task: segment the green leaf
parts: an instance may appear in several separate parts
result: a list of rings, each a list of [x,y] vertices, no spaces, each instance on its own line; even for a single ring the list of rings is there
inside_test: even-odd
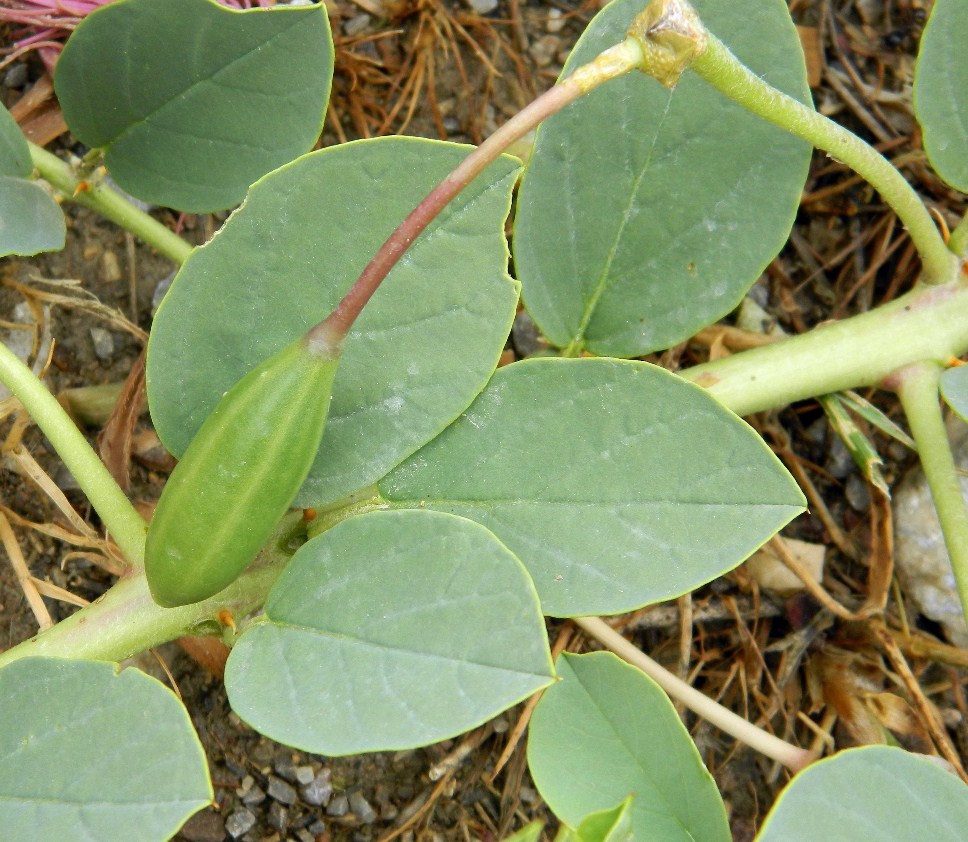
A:
[[[73,133],[88,146],[106,149],[105,162],[117,184],[145,201],[188,211],[205,212],[231,207],[242,201],[249,183],[312,148],[319,135],[329,98],[334,54],[325,5],[237,11],[208,0],[119,0],[94,11],[77,27],[58,60],[54,84],[65,118]]]
[[[634,839],[643,842],[725,842],[731,839],[723,802],[692,741],[667,696],[650,678],[608,652],[585,655],[562,655],[557,664],[560,681],[547,690],[536,707],[529,727],[528,765],[539,792],[560,820],[577,827],[589,814],[610,808],[634,793],[630,808]]]
[[[942,373],[940,380],[941,393],[945,401],[962,420],[968,422],[968,364],[949,368]]]
[[[7,109],[0,105],[0,176],[26,177],[31,175],[33,169],[28,145],[16,121]]]
[[[434,512],[372,512],[345,521],[300,547],[265,603],[266,621],[243,633],[228,659],[225,680],[232,708],[249,724],[274,740],[313,752],[336,755],[421,746],[450,737],[478,725],[550,683],[554,674],[537,596],[521,564],[487,530],[467,520]]]
[[[621,612],[686,593],[736,566],[802,509],[805,500],[790,476],[755,432],[700,388],[648,363],[599,359],[533,359],[499,369],[484,392],[454,425],[378,483],[382,495],[390,504],[432,508],[465,516],[486,525],[524,562],[534,580],[546,615],[569,616]]]
[[[817,397],[831,427],[840,439],[866,481],[875,487],[889,500],[890,489],[883,475],[881,467],[884,463],[875,445],[858,426],[848,411],[846,402],[840,394],[834,393]]]
[[[63,215],[52,195],[40,185],[28,179],[33,170],[29,147],[18,125],[7,109],[0,105],[0,257],[13,254],[26,256],[64,248],[66,229]]]
[[[921,39],[914,80],[914,105],[917,118],[922,128],[924,147],[932,167],[949,184],[963,192],[968,192],[968,62],[965,57],[965,46],[968,42],[968,5],[962,0],[936,0]]]
[[[179,457],[223,393],[252,368],[295,339],[330,312],[399,221],[467,154],[467,147],[410,138],[387,138],[346,144],[303,157],[254,185],[244,206],[232,216],[212,242],[192,253],[182,268],[155,318],[148,351],[148,395],[153,419],[164,445]],[[327,429],[319,455],[297,503],[317,507],[369,485],[444,429],[478,394],[495,368],[513,319],[519,288],[507,275],[507,249],[503,228],[518,167],[515,160],[502,157],[475,180],[415,242],[366,307],[348,338],[335,382]]]
[[[631,842],[634,838],[631,807],[635,796],[629,795],[622,803],[613,808],[591,814],[583,819],[576,830],[560,834],[556,842]]]
[[[536,820],[530,823],[523,828],[512,835],[504,839],[503,842],[539,842],[543,825],[541,821]]]
[[[27,256],[64,248],[66,228],[62,211],[50,193],[39,184],[25,179],[2,176],[0,183],[0,256],[15,254]]]
[[[514,242],[515,265],[529,312],[552,343],[601,355],[636,356],[678,343],[732,310],[785,242],[794,219],[811,154],[810,146],[752,115],[688,72],[672,92],[634,71],[583,97],[541,125],[517,205]],[[760,0],[737,7],[735,0],[695,0],[695,6],[710,29],[757,73],[780,89],[808,103],[803,55],[784,0]],[[606,48],[623,40],[629,23],[642,10],[642,0],[614,0],[598,14],[579,41],[562,72],[564,76]]]
[[[111,840],[168,840],[191,815],[214,799],[204,754],[185,708],[167,688],[134,668],[119,672],[116,664],[28,657],[0,669],[0,825],[4,842],[35,842],[39,840],[75,840],[81,842]]]
[[[813,764],[796,776],[780,795],[756,838],[756,842],[853,842],[866,839],[881,842],[912,842],[917,839],[938,842],[963,842],[968,824],[968,787],[954,775],[940,768],[935,762],[894,747],[868,746],[840,752],[832,757]]]

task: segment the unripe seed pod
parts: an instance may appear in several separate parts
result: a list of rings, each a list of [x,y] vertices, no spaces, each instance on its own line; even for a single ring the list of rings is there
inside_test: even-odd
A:
[[[339,359],[339,346],[302,337],[242,377],[224,396],[200,428],[165,486],[147,533],[145,571],[151,595],[160,606],[173,607],[203,601],[229,586],[257,555],[292,502],[309,471],[318,450],[328,414],[332,385]]]

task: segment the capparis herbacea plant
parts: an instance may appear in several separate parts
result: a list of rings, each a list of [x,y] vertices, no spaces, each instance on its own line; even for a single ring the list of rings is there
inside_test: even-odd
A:
[[[44,432],[93,504],[125,565],[122,576],[101,599],[0,655],[0,824],[3,840],[165,840],[214,797],[203,753],[185,708],[163,684],[118,662],[182,635],[220,635],[231,647],[224,680],[232,709],[259,732],[284,744],[329,756],[421,746],[463,733],[543,689],[529,731],[529,771],[568,839],[729,840],[725,806],[667,695],[795,773],[758,833],[757,840],[961,840],[968,825],[968,786],[933,760],[885,745],[851,749],[824,758],[755,727],[669,674],[598,619],[683,595],[731,570],[805,508],[805,497],[763,441],[738,416],[862,386],[898,393],[934,496],[963,602],[968,605],[968,526],[938,395],[964,416],[968,389],[954,362],[968,351],[968,221],[943,231],[899,172],[871,147],[812,109],[799,42],[783,1],[614,0],[590,23],[556,84],[476,148],[400,136],[354,142],[312,152],[328,102],[334,50],[322,5],[234,11],[209,0],[119,0],[94,11],[77,27],[56,65],[55,88],[71,132],[93,152],[71,165],[26,141],[7,111],[0,115],[0,243],[9,255],[61,248],[65,220],[50,191],[102,213],[181,266],[150,331],[145,372],[151,418],[165,446],[180,459],[147,526],[43,383],[7,347],[0,348],[0,377]],[[732,310],[787,240],[814,146],[855,169],[899,215],[923,263],[915,289],[870,312],[674,374],[634,358],[679,344]],[[968,3],[936,0],[918,55],[914,100],[931,166],[951,187],[968,192]],[[147,202],[195,213],[237,208],[209,242],[194,249],[102,180],[104,168],[124,191]],[[556,353],[495,369],[520,298]],[[611,651],[551,658],[544,617],[570,618]],[[526,167],[502,152],[540,124]],[[504,226],[517,185],[511,279]],[[527,827],[515,839],[538,839],[540,826]]]

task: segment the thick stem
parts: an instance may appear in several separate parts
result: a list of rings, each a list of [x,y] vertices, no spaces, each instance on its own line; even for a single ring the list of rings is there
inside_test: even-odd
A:
[[[390,235],[362,272],[352,287],[330,316],[312,330],[330,342],[345,336],[364,306],[388,274],[419,235],[454,198],[506,149],[544,120],[594,88],[635,68],[642,60],[641,46],[633,38],[627,40],[605,51],[540,96],[513,117],[467,156],[444,180],[431,191]]]
[[[78,190],[80,182],[71,167],[56,156],[33,144],[29,144],[33,164],[43,178],[69,200],[94,210],[116,223],[156,249],[177,264],[182,264],[193,250],[192,246],[152,217],[135,206],[117,192],[102,184],[89,184],[86,189]]]
[[[924,271],[923,280],[931,284],[944,283],[950,279],[957,259],[945,243],[932,217],[916,193],[895,167],[875,150],[856,136],[804,104],[772,87],[738,61],[723,43],[709,33],[706,49],[691,63],[691,69],[723,93],[760,117],[811,143],[852,168],[869,182],[895,211],[905,226],[921,257]]]
[[[929,359],[941,363],[968,352],[968,286],[954,282],[941,286],[919,286],[907,294],[872,311],[838,322],[827,324],[806,333],[682,371],[679,375],[707,388],[720,402],[739,415],[745,415],[831,392],[877,385],[898,369]]]
[[[573,618],[575,623],[610,650],[648,675],[669,695],[709,722],[752,748],[773,759],[795,772],[804,768],[816,759],[811,752],[793,745],[759,728],[716,702],[666,670],[597,617]]]
[[[24,363],[4,345],[0,342],[0,379],[19,400],[49,440],[98,513],[126,559],[135,567],[143,566],[146,525],[74,423],[48,389]]]
[[[294,535],[304,531],[301,512],[296,512],[285,519],[268,547],[248,570],[228,588],[206,601],[176,608],[161,608],[151,597],[145,576],[141,573],[123,578],[99,599],[46,631],[0,654],[0,667],[17,659],[34,656],[119,661],[186,634],[219,633],[223,625],[219,615],[227,611],[235,618],[243,618],[263,605],[272,586],[291,558],[292,550],[289,544]]]
[[[963,610],[968,622],[968,512],[963,497],[958,474],[947,435],[939,399],[939,380],[942,369],[938,364],[920,363],[899,371],[889,384],[896,389],[918,449],[919,458],[930,489],[952,565]]]

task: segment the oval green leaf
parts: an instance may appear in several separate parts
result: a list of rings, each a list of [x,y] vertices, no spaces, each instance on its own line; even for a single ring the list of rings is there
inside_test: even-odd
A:
[[[14,118],[6,108],[0,105],[0,176],[25,177],[29,176],[33,169],[28,145],[24,136]]]
[[[529,730],[528,755],[529,770],[542,797],[561,820],[577,828],[589,814],[607,810],[633,793],[631,804],[632,837],[639,842],[728,842],[731,838],[723,802],[689,735],[665,693],[650,678],[608,652],[585,655],[564,654],[556,663],[561,680],[546,691],[534,711]]]
[[[965,56],[965,46],[968,42],[968,4],[961,0],[936,0],[921,39],[914,80],[914,105],[917,118],[923,130],[925,151],[933,168],[947,183],[963,192],[968,192],[968,61]]]
[[[164,445],[179,457],[223,393],[251,369],[294,340],[330,312],[398,222],[467,154],[467,147],[414,138],[388,138],[350,143],[308,155],[254,184],[245,205],[231,217],[212,242],[194,251],[182,268],[155,318],[148,349],[147,382],[152,417]],[[323,506],[373,482],[444,429],[478,394],[495,368],[513,319],[519,287],[507,274],[507,247],[503,229],[519,164],[504,157],[485,170],[415,242],[366,307],[347,340],[335,383],[326,434],[315,464],[297,499],[297,505]]]
[[[756,838],[756,842],[853,842],[866,839],[881,842],[911,842],[916,839],[937,842],[963,842],[968,826],[968,787],[953,774],[944,770],[931,760],[894,747],[867,746],[840,752],[832,757],[813,764],[796,776],[780,795]]]
[[[282,743],[328,756],[421,746],[450,737],[478,725],[550,683],[554,674],[537,596],[523,566],[487,529],[464,519],[433,512],[372,512],[345,521],[300,547],[265,603],[266,620],[243,633],[228,659],[225,680],[232,708],[256,730]]]
[[[32,174],[33,168],[29,147],[17,123],[7,109],[0,105],[0,257],[13,254],[27,256],[42,252],[62,249],[65,241],[66,228],[62,211],[52,195],[40,185],[26,178]]]
[[[312,148],[320,133],[331,86],[334,52],[325,5],[239,11],[222,6],[211,0],[119,0],[94,11],[77,27],[57,62],[55,88],[70,130],[87,146],[105,149],[105,163],[118,185],[147,202],[193,212],[209,212],[241,203],[248,186],[259,177]]]
[[[968,422],[968,365],[951,367],[942,373],[940,380],[940,387],[942,395],[945,401],[962,420]]]
[[[15,254],[27,256],[62,249],[65,243],[66,229],[63,213],[49,192],[36,182],[0,175],[0,256]]]
[[[116,664],[28,657],[0,669],[0,802],[0,825],[5,842],[35,842],[39,840],[168,840],[188,818],[213,800],[205,756],[184,706],[161,683],[133,668],[120,672]]]
[[[676,344],[731,311],[784,243],[794,220],[811,153],[810,146],[752,115],[688,72],[672,92],[634,70],[585,96],[545,122],[539,130],[517,205],[514,242],[515,265],[529,312],[552,343],[605,355],[632,357]],[[759,0],[737,9],[735,0],[695,0],[694,4],[709,28],[757,73],[780,89],[808,103],[803,55],[784,0]],[[586,30],[565,66],[563,76],[623,39],[629,23],[642,10],[642,0],[616,0],[604,8]]]
[[[465,516],[486,525],[524,562],[534,580],[546,615],[565,616],[617,613],[678,596],[731,570],[804,508],[805,499],[787,472],[755,432],[701,389],[648,363],[599,359],[533,359],[498,369],[485,391],[454,425],[379,482],[380,492],[391,505],[432,508]]]

